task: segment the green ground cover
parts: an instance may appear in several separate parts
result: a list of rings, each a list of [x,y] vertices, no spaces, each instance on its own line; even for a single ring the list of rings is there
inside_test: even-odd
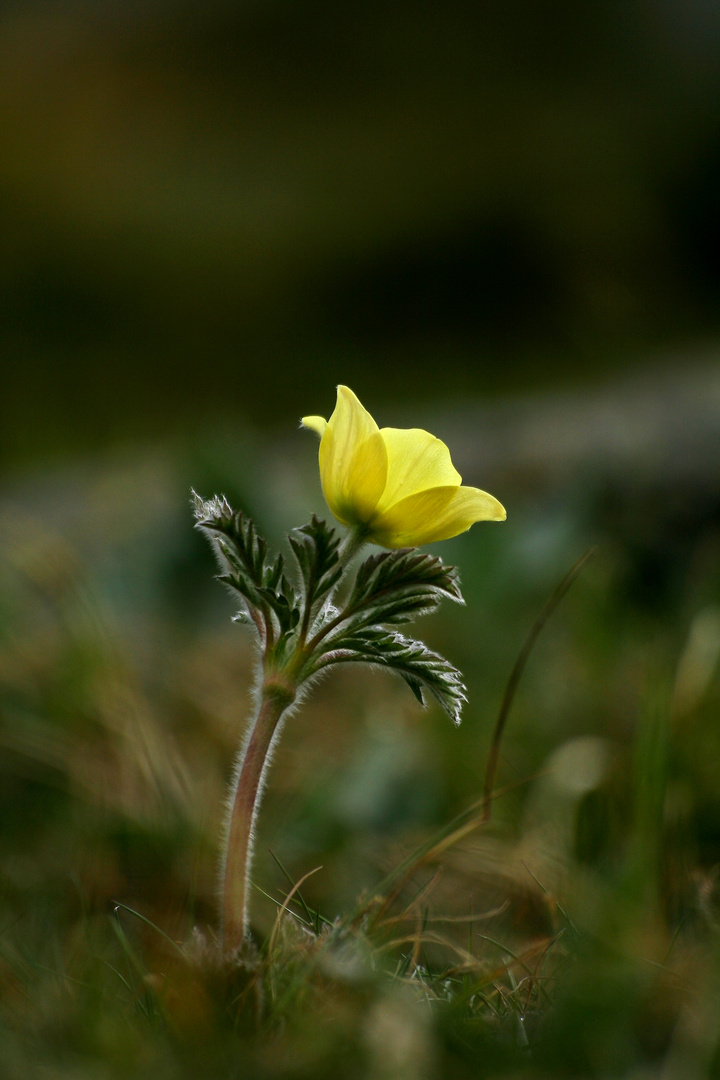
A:
[[[212,578],[212,559],[192,527],[187,488],[224,489],[274,540],[322,506],[310,450],[306,469],[284,470],[268,443],[225,445],[201,452],[185,443],[6,484],[2,502],[2,588],[0,592],[0,1063],[3,1077],[588,1077],[712,1077],[720,1071],[717,872],[720,829],[717,662],[720,651],[720,526],[713,486],[566,477],[547,484],[522,473],[486,481],[509,508],[506,525],[481,527],[436,549],[459,567],[468,606],[442,611],[422,623],[421,635],[465,672],[470,699],[458,730],[434,707],[423,713],[400,681],[379,672],[338,672],[322,684],[288,726],[271,772],[258,841],[252,922],[258,954],[233,971],[215,960],[217,833],[228,770],[248,709],[253,656],[247,631],[231,624],[232,603]],[[568,568],[592,544],[597,552],[554,612],[534,647],[516,693],[501,750],[491,821],[478,821],[488,750],[504,687],[533,621]]]

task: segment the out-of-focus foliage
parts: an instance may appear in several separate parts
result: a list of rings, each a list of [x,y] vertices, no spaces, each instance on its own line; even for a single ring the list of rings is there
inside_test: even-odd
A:
[[[0,521],[3,555],[0,612],[0,1015],[2,1068],[13,1080],[42,1068],[85,1076],[333,1077],[616,1076],[714,1076],[719,1063],[715,1003],[718,990],[718,659],[720,655],[720,522],[715,485],[667,482],[658,492],[646,480],[620,484],[608,467],[564,477],[498,470],[492,481],[510,509],[506,530],[480,526],[441,549],[459,566],[468,607],[440,611],[423,624],[423,637],[464,670],[470,692],[462,727],[456,729],[436,707],[425,713],[387,673],[338,672],[321,685],[289,723],[271,772],[258,845],[254,930],[264,949],[256,972],[238,970],[231,979],[209,959],[207,941],[215,924],[215,851],[225,778],[249,708],[252,655],[246,628],[231,624],[232,601],[212,578],[212,560],[193,529],[186,484],[227,490],[272,537],[322,503],[313,460],[275,472],[278,451],[257,437],[245,452],[241,441],[105,462],[6,489]],[[520,685],[503,745],[492,821],[448,845],[441,840],[396,887],[380,884],[408,855],[480,799],[488,743],[505,679],[530,623],[565,570],[591,541],[599,551],[545,628]],[[295,915],[272,926],[291,884],[314,869],[289,907]],[[359,908],[367,913],[342,940],[326,928]]]

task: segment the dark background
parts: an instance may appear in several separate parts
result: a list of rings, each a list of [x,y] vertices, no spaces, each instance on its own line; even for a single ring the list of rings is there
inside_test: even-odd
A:
[[[88,450],[111,440],[150,439],[223,417],[283,426],[305,412],[329,411],[334,383],[345,381],[364,399],[436,400],[595,379],[659,358],[673,363],[716,340],[720,318],[720,250],[717,199],[720,176],[720,10],[711,0],[521,3],[233,2],[63,2],[4,4],[0,27],[0,350],[2,361],[0,449],[8,461]]]

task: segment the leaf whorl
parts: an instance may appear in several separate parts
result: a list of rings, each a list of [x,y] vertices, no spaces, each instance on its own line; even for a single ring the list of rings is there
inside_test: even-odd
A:
[[[288,539],[298,571],[297,591],[286,577],[283,556],[269,554],[266,541],[259,535],[253,521],[241,512],[234,512],[223,495],[206,501],[192,492],[197,526],[209,536],[221,564],[219,579],[243,599],[244,609],[236,617],[238,621],[253,620],[263,642],[272,642],[276,657],[290,657],[293,648],[305,650],[299,676],[300,682],[335,664],[343,662],[363,662],[397,671],[423,705],[425,693],[431,693],[457,725],[466,694],[460,671],[421,642],[402,636],[393,627],[435,610],[444,597],[463,604],[457,569],[444,565],[441,559],[409,547],[370,555],[360,566],[348,598],[338,611],[332,596],[342,577],[343,567],[339,557],[339,541],[334,530],[314,515],[308,524],[291,532]]]

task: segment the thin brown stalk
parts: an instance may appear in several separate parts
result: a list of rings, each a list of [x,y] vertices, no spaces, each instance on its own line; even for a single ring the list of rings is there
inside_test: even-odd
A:
[[[480,820],[484,824],[490,820],[492,809],[492,799],[501,743],[511,706],[521,677],[531,652],[539,635],[553,612],[589,560],[595,553],[595,548],[590,548],[581,556],[564,577],[547,601],[533,624],[514,665],[505,688],[489,751],[485,774],[482,815]]]
[[[307,879],[323,868],[319,866],[307,872],[295,883],[290,891],[285,898],[277,913],[271,934],[268,947],[268,955],[272,959],[277,938],[283,918],[288,909],[290,902]]]

